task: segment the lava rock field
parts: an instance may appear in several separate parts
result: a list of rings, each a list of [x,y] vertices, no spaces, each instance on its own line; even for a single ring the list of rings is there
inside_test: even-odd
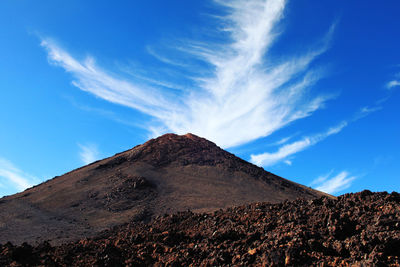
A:
[[[400,193],[373,193],[366,190],[359,193],[341,195],[337,200],[324,197],[312,200],[299,199],[295,201],[276,204],[260,203],[220,210],[210,213],[193,213],[189,211],[159,217],[147,224],[134,222],[105,231],[95,238],[85,239],[52,247],[47,241],[34,246],[25,243],[19,246],[7,243],[0,246],[0,265],[7,266],[165,266],[288,266],[400,266]]]

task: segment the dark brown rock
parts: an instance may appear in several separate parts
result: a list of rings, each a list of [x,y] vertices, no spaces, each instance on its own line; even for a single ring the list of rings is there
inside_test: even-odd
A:
[[[312,201],[300,199],[295,201],[277,204],[259,203],[216,211],[210,214],[187,211],[158,217],[149,224],[133,223],[106,231],[96,238],[88,239],[53,247],[46,243],[33,247],[27,244],[16,246],[9,243],[0,246],[0,264],[19,266],[29,265],[70,266],[189,266],[229,266],[233,265],[276,266],[400,266],[400,230],[396,225],[400,220],[400,200],[397,194],[362,192],[355,194],[346,194],[335,200],[322,198]],[[390,223],[381,223],[390,218]]]

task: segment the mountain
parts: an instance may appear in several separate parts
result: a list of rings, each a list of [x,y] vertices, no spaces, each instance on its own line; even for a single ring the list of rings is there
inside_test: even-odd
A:
[[[158,216],[188,210],[195,212],[209,212],[223,208],[261,201],[275,203],[299,198],[312,199],[324,196],[333,197],[277,176],[241,159],[203,138],[190,134],[183,135],[167,134],[126,151],[77,169],[17,194],[0,198],[0,244],[10,241],[17,245],[23,242],[33,243],[50,240],[54,245],[93,236],[106,229],[131,222],[148,222]]]

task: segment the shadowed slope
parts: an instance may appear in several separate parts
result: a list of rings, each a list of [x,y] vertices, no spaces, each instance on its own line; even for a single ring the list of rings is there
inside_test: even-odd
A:
[[[148,221],[156,216],[189,209],[195,212],[211,211],[222,208],[261,201],[277,203],[286,199],[293,200],[299,197],[309,199],[318,197],[325,194],[276,176],[223,150],[210,141],[191,134],[184,135],[166,134],[115,156],[96,162],[55,178],[18,194],[0,199],[0,244],[10,240],[15,243],[51,240],[54,244],[93,235],[104,229],[133,221]]]

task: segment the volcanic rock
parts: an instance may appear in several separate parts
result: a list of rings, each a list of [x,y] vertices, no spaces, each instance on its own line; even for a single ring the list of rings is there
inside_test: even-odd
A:
[[[258,203],[216,211],[212,213],[194,213],[190,211],[161,216],[147,224],[135,222],[103,232],[95,238],[84,239],[54,247],[46,243],[35,246],[24,244],[17,246],[8,243],[0,247],[0,265],[25,266],[45,265],[50,266],[253,266],[400,266],[400,194],[376,193],[365,191],[356,194],[346,194],[335,199],[324,197],[312,200],[299,199],[295,201],[287,201],[278,204]]]

